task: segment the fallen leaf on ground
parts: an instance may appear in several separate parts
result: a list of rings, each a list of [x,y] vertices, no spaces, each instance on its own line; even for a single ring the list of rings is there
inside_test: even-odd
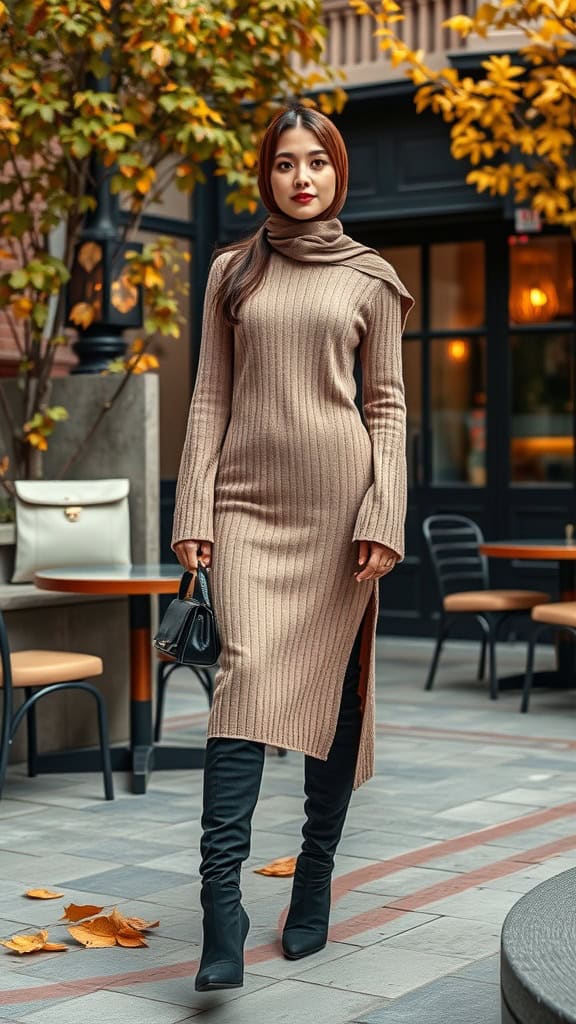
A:
[[[124,928],[116,930],[116,940],[119,945],[125,947],[147,947],[148,943],[141,932],[130,928]]]
[[[255,873],[259,873],[266,876],[287,877],[293,876],[295,872],[296,860],[296,856],[291,856],[276,859],[262,868],[254,869]]]
[[[115,907],[110,915],[110,918],[119,930],[126,929],[131,929],[139,932],[158,927],[160,923],[159,921],[153,922],[149,922],[137,917],[126,917]]]
[[[25,895],[30,898],[39,899],[49,899],[62,898],[65,894],[51,891],[47,889],[31,889],[26,892]]]
[[[68,932],[81,944],[88,948],[102,948],[116,946],[116,929],[108,916],[102,916],[86,921],[81,924],[68,928]]]
[[[69,947],[64,944],[47,942],[48,931],[44,929],[39,932],[34,934],[15,935],[10,940],[0,940],[0,944],[11,950],[20,954],[26,954],[43,951],[47,952],[66,951]]]
[[[64,908],[64,913],[60,919],[61,920],[67,920],[73,922],[79,922],[85,918],[92,917],[102,911],[104,907],[92,905],[80,905],[70,904],[69,906]]]

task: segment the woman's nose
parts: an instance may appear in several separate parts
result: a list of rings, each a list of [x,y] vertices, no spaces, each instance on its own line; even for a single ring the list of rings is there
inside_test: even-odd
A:
[[[301,187],[299,188],[309,185],[310,181],[309,175],[307,173],[304,169],[298,169],[295,175],[294,184],[296,188]]]

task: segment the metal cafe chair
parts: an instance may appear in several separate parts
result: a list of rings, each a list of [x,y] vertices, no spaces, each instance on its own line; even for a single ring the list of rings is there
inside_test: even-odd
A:
[[[533,627],[529,637],[526,669],[520,711],[524,713],[528,711],[534,673],[534,667],[535,647],[539,637],[543,632],[551,628],[564,630],[576,636],[576,600],[563,602],[547,603],[533,607],[531,613]]]
[[[1,667],[0,690],[3,694],[3,714],[0,735],[0,798],[5,780],[11,744],[18,728],[25,716],[27,720],[28,746],[28,776],[33,777],[38,775],[36,706],[39,700],[52,693],[64,690],[87,691],[96,701],[104,791],[106,800],[113,800],[114,796],[107,718],[104,700],[98,688],[85,680],[102,674],[103,666],[100,657],[67,651],[28,650],[11,653],[3,615],[0,611],[0,663]],[[23,690],[25,699],[20,706],[14,711],[14,692]]]
[[[158,659],[156,676],[157,694],[154,730],[154,742],[159,742],[161,738],[165,701],[165,691],[170,677],[175,669],[181,667],[171,658],[161,652],[155,651]],[[198,666],[186,666],[190,671],[194,672],[206,694],[209,708],[212,706],[214,681],[212,674],[209,669]],[[276,748],[278,757],[286,757],[287,751],[283,748]]]
[[[165,703],[165,691],[170,678],[175,669],[182,667],[168,656],[156,651],[157,659],[156,682],[157,691],[156,710],[154,729],[154,741],[158,743],[161,737]],[[196,676],[206,695],[209,707],[211,707],[213,698],[213,678],[209,669],[196,666],[185,666]]]
[[[482,640],[477,679],[484,680],[487,654],[488,650],[490,693],[491,700],[497,699],[499,690],[496,666],[496,643],[501,626],[512,616],[529,612],[533,607],[549,602],[549,595],[543,592],[511,589],[490,589],[488,561],[478,550],[484,539],[481,529],[476,522],[465,516],[449,514],[435,514],[424,519],[423,531],[436,577],[440,599],[439,619],[436,643],[425,686],[426,691],[432,688],[443,644],[456,622],[464,615],[472,615],[481,626]]]

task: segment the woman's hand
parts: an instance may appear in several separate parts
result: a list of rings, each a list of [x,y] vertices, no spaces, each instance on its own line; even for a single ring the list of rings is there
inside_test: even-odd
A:
[[[210,567],[212,559],[212,543],[205,540],[183,540],[174,545],[174,550],[181,565],[188,571],[195,571],[198,567],[198,560],[206,568]]]
[[[358,564],[363,568],[354,574],[356,581],[377,579],[386,575],[392,571],[398,560],[398,555],[391,548],[374,541],[359,540]]]

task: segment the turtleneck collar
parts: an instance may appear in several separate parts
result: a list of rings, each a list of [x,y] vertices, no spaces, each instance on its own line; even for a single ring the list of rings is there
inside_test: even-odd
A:
[[[407,315],[414,303],[412,297],[400,280],[394,269],[376,250],[363,245],[345,234],[340,219],[305,221],[297,221],[278,214],[270,214],[264,225],[267,239],[272,248],[283,256],[298,262],[320,264],[337,264],[352,268],[368,276],[384,281],[392,287],[400,297],[404,323]]]

